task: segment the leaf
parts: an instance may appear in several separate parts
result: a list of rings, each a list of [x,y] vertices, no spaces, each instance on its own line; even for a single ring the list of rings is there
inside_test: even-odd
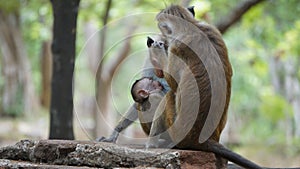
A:
[[[269,119],[271,122],[276,123],[281,120],[285,118],[285,116],[292,116],[292,109],[290,105],[288,104],[284,98],[274,93],[270,92],[267,92],[262,95],[262,102],[260,108],[261,113],[264,118]]]

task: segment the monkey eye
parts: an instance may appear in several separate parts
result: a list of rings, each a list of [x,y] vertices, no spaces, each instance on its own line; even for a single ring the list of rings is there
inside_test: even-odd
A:
[[[165,44],[161,41],[158,42],[160,47],[161,47]]]

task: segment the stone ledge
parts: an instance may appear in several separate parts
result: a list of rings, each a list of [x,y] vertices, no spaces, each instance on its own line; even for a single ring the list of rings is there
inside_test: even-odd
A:
[[[93,167],[76,166],[72,166],[58,165],[51,165],[40,163],[39,164],[26,161],[19,161],[3,159],[0,159],[0,167],[1,169],[4,168],[36,168],[59,169],[97,169]]]
[[[221,159],[217,159],[213,153],[197,151],[169,149],[148,149],[148,150],[134,146],[125,146],[109,143],[101,143],[89,141],[50,140],[41,140],[37,141],[29,140],[22,140],[14,145],[0,148],[0,168],[10,165],[15,166],[30,165],[34,168],[56,168],[62,165],[66,167],[81,168],[95,167],[100,168],[144,168],[148,167],[161,168],[185,168],[189,169],[208,168],[226,168],[227,162]]]

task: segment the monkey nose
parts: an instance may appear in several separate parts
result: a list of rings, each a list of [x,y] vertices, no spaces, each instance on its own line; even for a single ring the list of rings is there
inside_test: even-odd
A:
[[[161,83],[158,82],[158,87],[161,91],[163,89],[163,85],[162,87]]]
[[[155,81],[153,83],[153,87],[156,89],[162,90],[163,87],[162,86],[159,82]]]

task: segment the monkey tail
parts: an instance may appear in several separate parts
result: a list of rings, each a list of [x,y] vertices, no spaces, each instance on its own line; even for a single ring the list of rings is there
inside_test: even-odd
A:
[[[212,152],[236,164],[246,168],[249,169],[263,169],[263,168],[254,163],[238,154],[228,149],[219,143],[215,141],[211,140],[207,140],[207,141],[202,144],[201,143],[200,150],[205,151]]]

